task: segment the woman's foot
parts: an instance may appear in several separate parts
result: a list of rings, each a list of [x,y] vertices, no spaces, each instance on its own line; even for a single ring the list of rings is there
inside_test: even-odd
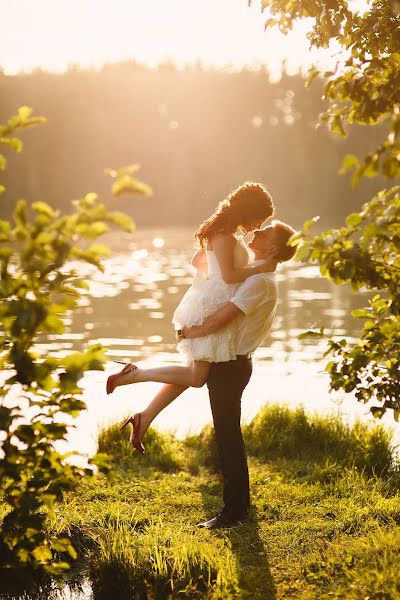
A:
[[[130,437],[130,442],[133,447],[141,454],[145,454],[145,449],[143,444],[140,438],[141,428],[141,413],[137,413],[130,417],[126,420],[120,428],[122,431],[127,424],[132,424],[132,429]],[[142,436],[143,438],[144,433],[143,431]]]
[[[108,395],[113,392],[115,388],[119,385],[118,380],[121,377],[129,373],[132,373],[138,369],[137,366],[131,363],[127,363],[121,371],[108,377],[106,385],[106,391]]]

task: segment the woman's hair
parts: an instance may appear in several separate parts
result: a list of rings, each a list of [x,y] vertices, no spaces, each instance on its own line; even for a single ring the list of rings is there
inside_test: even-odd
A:
[[[292,227],[285,223],[278,220],[275,220],[270,224],[274,231],[274,241],[278,247],[278,251],[275,257],[279,262],[284,262],[289,260],[293,257],[297,250],[297,246],[291,246],[287,245],[289,238],[296,232]]]
[[[261,184],[250,182],[245,182],[227,196],[228,197],[219,203],[215,212],[206,220],[200,225],[195,234],[196,245],[202,249],[207,248],[207,241],[217,233],[231,234],[235,232],[239,226],[246,232],[251,231],[258,225],[274,214],[274,206],[271,196]]]

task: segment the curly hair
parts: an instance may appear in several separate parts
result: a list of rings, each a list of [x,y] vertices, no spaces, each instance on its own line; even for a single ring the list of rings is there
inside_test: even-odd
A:
[[[252,182],[245,182],[229,194],[226,199],[222,200],[218,205],[216,211],[206,220],[200,225],[194,235],[196,241],[196,245],[202,249],[206,249],[208,240],[218,233],[230,234],[235,232],[240,226],[245,233],[253,230],[263,222],[274,214],[274,206],[271,196],[268,192],[261,184]]]

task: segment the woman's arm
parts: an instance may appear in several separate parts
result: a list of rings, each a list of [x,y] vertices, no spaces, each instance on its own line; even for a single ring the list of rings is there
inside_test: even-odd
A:
[[[191,264],[198,270],[204,273],[208,274],[208,263],[206,254],[204,250],[198,250],[193,256],[191,260]]]
[[[234,268],[234,250],[237,242],[236,238],[232,235],[217,234],[212,239],[212,246],[220,268],[222,277],[225,283],[229,284],[242,282],[248,277],[265,271],[263,265],[238,268]]]

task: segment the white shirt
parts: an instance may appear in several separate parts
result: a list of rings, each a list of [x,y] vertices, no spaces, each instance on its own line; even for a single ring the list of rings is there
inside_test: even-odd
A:
[[[241,284],[230,301],[238,307],[244,314],[235,319],[237,329],[236,344],[236,351],[237,355],[241,355],[252,354],[261,343],[270,330],[275,315],[278,295],[278,287],[275,273],[271,272],[267,273],[262,273],[250,276]]]

